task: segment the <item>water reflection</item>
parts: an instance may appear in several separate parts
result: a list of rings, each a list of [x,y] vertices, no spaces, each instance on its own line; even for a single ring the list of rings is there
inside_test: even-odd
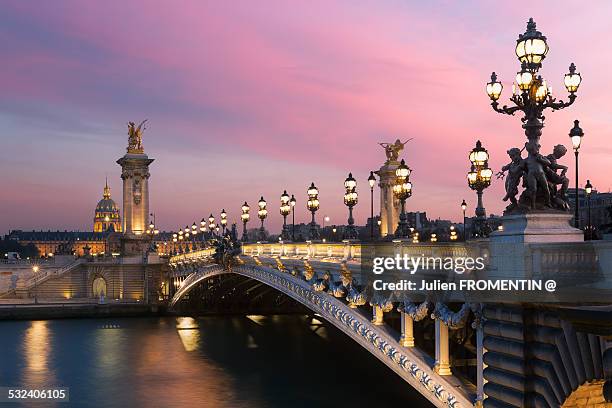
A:
[[[32,321],[29,328],[25,331],[23,345],[23,353],[25,358],[26,364],[23,374],[23,383],[33,388],[40,387],[53,382],[53,370],[49,368],[48,363],[49,357],[52,351],[51,336],[48,326],[49,321]]]
[[[49,361],[51,357],[53,350],[51,339],[51,332],[48,321],[31,321],[23,336],[22,351],[25,363],[20,382],[15,382],[24,388],[33,389],[43,389],[56,383],[55,378],[55,369],[49,366]],[[37,406],[54,407],[58,405],[53,403],[33,402],[30,406]]]
[[[197,350],[199,346],[200,340],[200,330],[198,325],[195,319],[191,317],[180,317],[176,319],[176,326],[178,334],[185,350],[186,351],[191,352]]]
[[[183,406],[264,408],[407,405],[413,407],[429,406],[415,391],[354,342],[318,317],[298,316],[251,316],[247,317],[174,318],[92,319],[37,322],[0,322],[0,384],[34,387],[45,385],[70,387],[70,404],[59,403],[58,407],[100,407]],[[376,391],[371,388],[371,378],[385,379],[377,382]]]

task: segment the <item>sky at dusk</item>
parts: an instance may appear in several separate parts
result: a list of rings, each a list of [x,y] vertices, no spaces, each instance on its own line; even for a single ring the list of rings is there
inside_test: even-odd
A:
[[[577,8],[575,1],[535,2],[526,7],[521,2],[327,1],[103,1],[2,1],[0,11],[0,235],[12,229],[92,229],[94,208],[101,195],[106,175],[116,203],[121,204],[120,166],[114,162],[125,153],[128,121],[150,120],[142,141],[148,155],[156,160],[150,168],[151,208],[161,229],[172,230],[225,208],[231,222],[239,219],[240,206],[246,199],[253,208],[262,194],[269,203],[268,226],[277,231],[283,221],[278,213],[278,198],[284,189],[298,198],[296,222],[310,221],[305,205],[306,189],[313,180],[320,189],[319,219],[328,214],[333,224],[344,224],[348,213],[342,201],[344,179],[350,170],[359,182],[360,201],[355,210],[358,225],[369,216],[368,174],[384,163],[384,151],[376,143],[413,138],[402,154],[413,171],[413,195],[406,209],[426,211],[430,218],[461,219],[460,201],[465,198],[473,208],[476,194],[467,187],[468,154],[478,138],[489,151],[494,172],[509,161],[505,150],[525,144],[519,118],[494,114],[484,88],[493,70],[505,84],[502,100],[507,100],[518,65],[514,52],[515,40],[531,16],[548,39],[550,50],[541,71],[557,96],[566,99],[562,76],[573,61],[584,78],[575,105],[560,112],[547,112],[541,151],[547,155],[558,142],[570,146],[568,132],[577,118],[585,132],[581,153],[581,186],[589,179],[598,190],[609,191],[612,123],[611,36],[612,2],[595,0]],[[488,213],[502,213],[503,180],[496,180],[484,195]],[[574,168],[571,152],[562,162]]]

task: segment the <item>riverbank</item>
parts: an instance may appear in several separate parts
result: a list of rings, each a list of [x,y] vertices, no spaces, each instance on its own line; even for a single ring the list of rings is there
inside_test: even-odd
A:
[[[0,320],[40,320],[74,318],[124,317],[162,316],[166,314],[166,308],[162,305],[150,305],[138,303],[108,303],[104,304],[92,303],[72,303],[63,302],[59,303],[0,304]]]

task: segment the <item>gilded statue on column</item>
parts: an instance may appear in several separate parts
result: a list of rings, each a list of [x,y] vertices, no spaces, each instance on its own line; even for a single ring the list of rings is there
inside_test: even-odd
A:
[[[144,154],[144,149],[142,143],[142,135],[145,129],[146,129],[145,125],[148,120],[143,120],[138,126],[133,122],[128,122],[128,143],[127,152],[133,154]]]
[[[386,164],[393,162],[397,162],[400,153],[403,149],[406,143],[413,139],[412,138],[402,142],[398,139],[393,143],[377,143],[385,149],[385,153],[387,158]]]

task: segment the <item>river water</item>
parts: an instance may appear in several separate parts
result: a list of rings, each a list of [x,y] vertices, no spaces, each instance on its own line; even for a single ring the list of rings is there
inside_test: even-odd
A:
[[[430,407],[427,401],[374,357],[336,329],[314,318],[293,315],[279,316],[212,317],[80,319],[0,322],[0,387],[34,388],[69,387],[69,403],[23,403],[28,407],[254,407],[388,407],[393,406]],[[17,405],[0,402],[0,407]]]

